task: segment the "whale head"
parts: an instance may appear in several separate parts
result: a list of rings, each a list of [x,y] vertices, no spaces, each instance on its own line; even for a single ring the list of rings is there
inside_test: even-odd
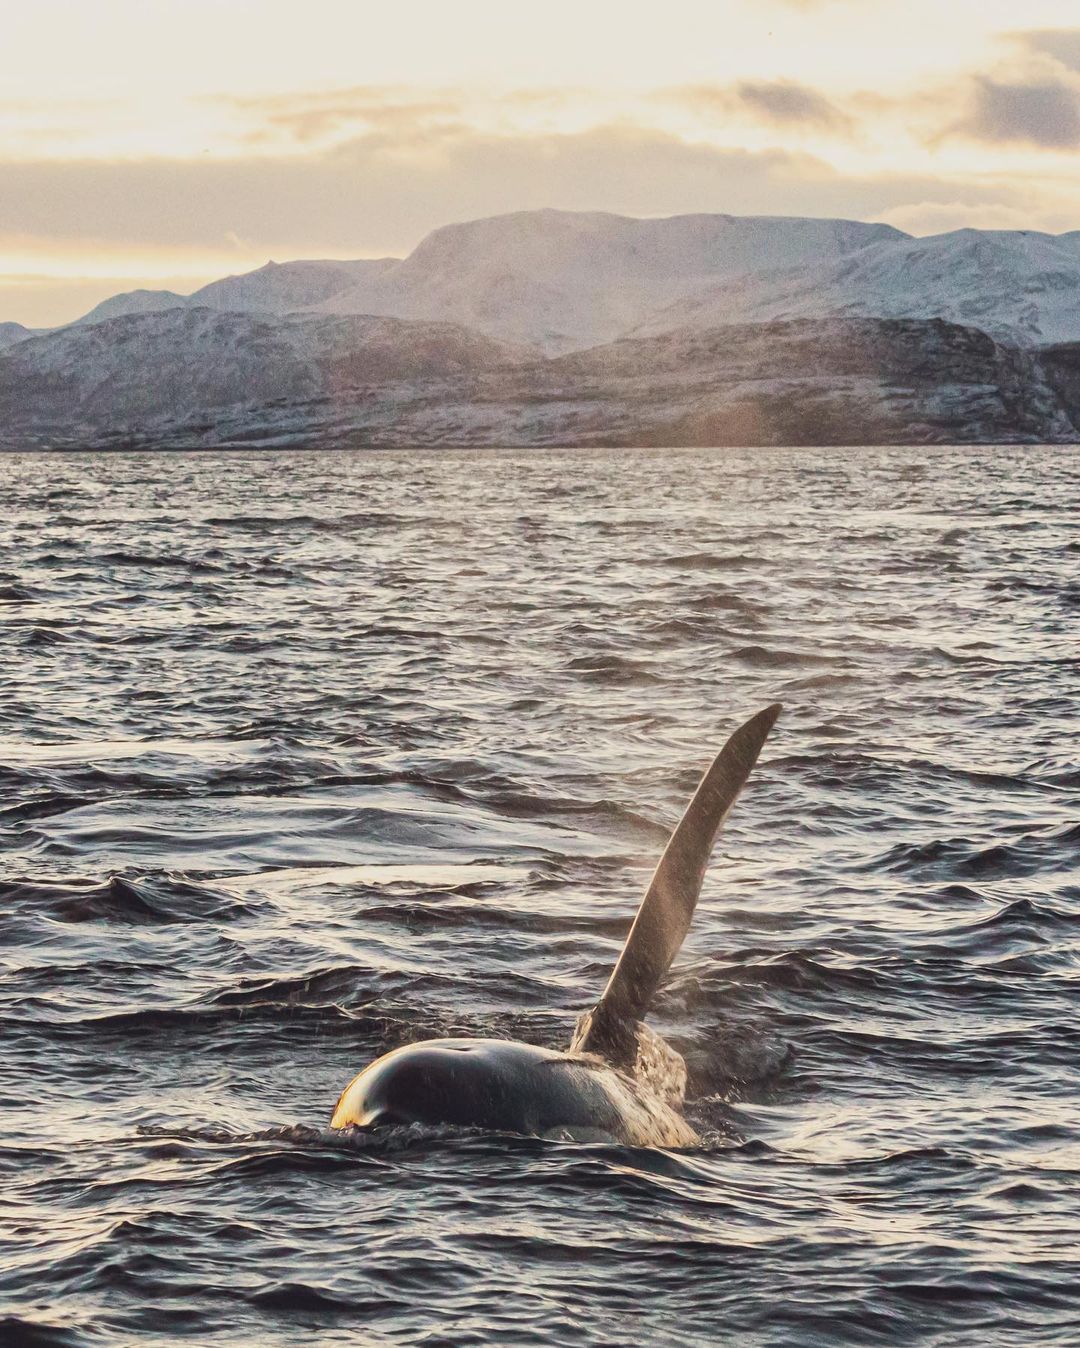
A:
[[[551,1069],[568,1061],[562,1053],[518,1042],[472,1039],[426,1040],[397,1048],[372,1062],[347,1086],[338,1101],[329,1126],[336,1129],[352,1127],[370,1131],[411,1124],[434,1126],[480,1127],[511,1132],[531,1132],[545,1124],[547,1105],[566,1091]]]

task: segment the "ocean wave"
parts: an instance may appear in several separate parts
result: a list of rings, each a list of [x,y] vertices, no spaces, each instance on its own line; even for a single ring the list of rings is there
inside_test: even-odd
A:
[[[1080,937],[1075,661],[1069,622],[1077,597],[1067,464],[1057,450],[974,448],[467,452],[0,456],[4,492],[0,736],[0,1162],[9,1239],[0,1273],[0,1340],[88,1348],[115,1342],[279,1343],[364,1336],[395,1342],[585,1342],[709,1343],[721,1334],[745,1343],[1022,1341],[1072,1348],[1079,1307],[1071,1265],[1078,1211],[1075,977]],[[374,1055],[441,1034],[509,1038],[560,1048],[604,986],[672,825],[732,725],[774,700],[786,708],[720,838],[685,946],[649,1013],[689,1066],[687,1112],[704,1145],[681,1152],[431,1130],[333,1134],[326,1125],[341,1089]]]
[[[100,922],[132,925],[230,921],[253,914],[254,906],[233,896],[174,876],[144,877],[134,880],[117,875],[100,882],[91,880],[57,883],[26,880],[0,883],[0,902],[12,913],[20,911],[66,923]]]

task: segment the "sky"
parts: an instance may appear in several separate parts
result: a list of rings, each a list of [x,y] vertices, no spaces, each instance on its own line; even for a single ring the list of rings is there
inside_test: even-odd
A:
[[[140,287],[192,290],[212,278],[295,257],[371,257],[406,254],[429,230],[455,220],[543,206],[656,216],[695,211],[833,216],[884,221],[918,235],[963,227],[1080,229],[1080,0],[721,0],[669,0],[649,5],[610,0],[98,0],[35,0],[6,13],[0,57],[0,318],[39,327],[69,321],[117,291]]]

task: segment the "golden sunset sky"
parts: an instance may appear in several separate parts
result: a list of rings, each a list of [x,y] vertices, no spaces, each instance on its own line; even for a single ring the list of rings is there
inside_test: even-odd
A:
[[[831,215],[886,221],[919,235],[968,225],[1062,231],[1080,227],[1080,0],[660,0],[546,0],[542,6],[506,0],[36,0],[6,11],[0,61],[0,317],[40,326],[73,319],[110,293],[139,286],[192,290],[207,279],[288,258],[402,255],[430,229],[453,220],[541,206],[659,215],[696,211]]]

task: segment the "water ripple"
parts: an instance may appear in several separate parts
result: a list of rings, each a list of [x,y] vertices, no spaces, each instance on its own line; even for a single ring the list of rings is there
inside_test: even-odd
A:
[[[0,457],[0,920],[0,1343],[80,1348],[117,1343],[454,1343],[859,1344],[1076,1343],[1080,1168],[1076,996],[1080,974],[1080,858],[1075,655],[1077,462],[1062,449],[769,451],[13,456]],[[654,1021],[686,1056],[700,1149],[677,1153],[406,1128],[378,1138],[327,1130],[337,1092],[378,1051],[433,1034],[503,1035],[559,1046],[608,973],[658,853],[705,761],[736,718],[779,698],[788,709],[724,836],[687,946],[657,1000]]]

